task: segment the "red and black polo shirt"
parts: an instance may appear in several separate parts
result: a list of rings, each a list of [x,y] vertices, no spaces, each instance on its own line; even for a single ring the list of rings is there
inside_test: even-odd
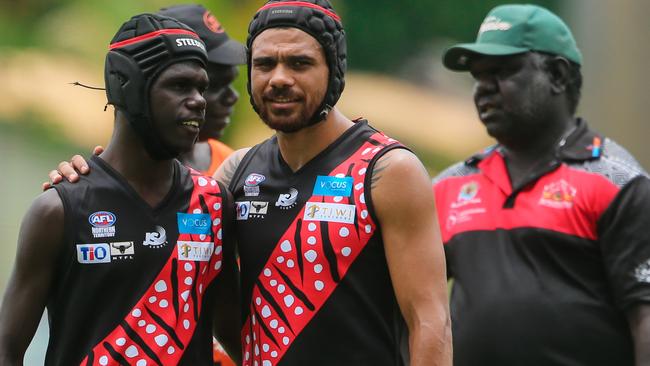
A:
[[[451,299],[451,307],[456,365],[633,365],[633,346],[625,312],[638,303],[650,301],[650,216],[645,212],[650,206],[650,179],[630,154],[614,142],[590,130],[584,121],[578,120],[578,127],[559,147],[555,158],[521,187],[512,188],[500,146],[496,146],[448,169],[436,178],[434,186],[449,275],[454,281]]]

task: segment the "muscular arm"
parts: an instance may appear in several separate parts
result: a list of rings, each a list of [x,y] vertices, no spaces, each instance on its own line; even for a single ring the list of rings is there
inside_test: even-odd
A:
[[[13,271],[6,290],[0,310],[0,365],[22,365],[24,354],[36,330],[48,298],[52,284],[56,262],[58,258],[62,247],[64,228],[64,212],[62,203],[56,191],[52,189],[41,194],[33,203],[24,218],[19,232],[17,253]]]
[[[229,186],[233,177],[235,172],[246,153],[251,149],[249,148],[243,148],[236,151],[232,154],[222,163],[212,177],[227,187]]]
[[[635,353],[635,366],[650,366],[650,304],[640,304],[635,306],[627,312],[627,316],[634,343]]]
[[[385,248],[386,258],[399,306],[409,328],[409,347],[412,366],[427,365],[451,366],[452,360],[451,330],[448,305],[445,260],[438,225],[434,199],[428,174],[417,158],[410,152],[400,149],[389,152],[379,160],[373,170],[371,196],[380,225]]]
[[[238,365],[241,364],[241,341],[240,337],[242,324],[241,323],[239,281],[239,273],[236,260],[236,254],[233,229],[233,218],[234,214],[232,204],[233,200],[230,194],[228,194],[228,200],[229,204],[224,206],[229,208],[228,210],[224,208],[223,223],[223,266],[216,283],[216,297],[214,334],[229,355]]]

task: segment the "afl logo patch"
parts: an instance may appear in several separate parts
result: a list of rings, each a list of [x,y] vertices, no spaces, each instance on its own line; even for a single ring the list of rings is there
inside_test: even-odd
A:
[[[245,181],[245,185],[250,187],[259,185],[262,182],[266,179],[264,175],[259,174],[255,173],[252,173],[247,177]]]
[[[91,225],[98,228],[109,227],[114,225],[116,221],[116,217],[113,213],[106,211],[99,211],[90,215],[88,220]]]

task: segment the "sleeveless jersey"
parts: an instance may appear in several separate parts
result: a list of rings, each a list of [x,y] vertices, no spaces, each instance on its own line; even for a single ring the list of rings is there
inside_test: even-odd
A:
[[[252,148],[243,159],[230,185],[236,202],[236,229],[241,265],[243,318],[242,341],[244,365],[401,365],[400,343],[405,335],[405,326],[393,290],[377,220],[373,212],[370,191],[370,173],[378,158],[391,149],[404,147],[396,141],[375,130],[364,121],[357,123],[298,171],[293,172],[281,157],[276,136]]]
[[[221,270],[223,252],[222,241],[222,214],[229,209],[225,192],[216,181],[189,170],[175,160],[172,189],[157,207],[151,208],[116,171],[98,157],[92,157],[89,162],[92,172],[75,184],[64,183],[54,186],[62,200],[65,214],[65,246],[57,266],[52,293],[47,305],[50,329],[50,339],[46,356],[46,365],[211,365],[211,352],[214,297],[210,286]]]

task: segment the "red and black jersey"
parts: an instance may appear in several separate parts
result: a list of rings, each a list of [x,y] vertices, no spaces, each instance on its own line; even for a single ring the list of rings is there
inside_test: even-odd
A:
[[[281,157],[276,137],[252,148],[243,159],[230,186],[237,209],[236,231],[241,262],[242,298],[244,325],[242,333],[244,365],[402,365],[400,343],[405,335],[405,327],[391,283],[378,224],[373,212],[370,190],[370,173],[377,159],[391,149],[404,147],[396,141],[375,130],[364,121],[355,124],[327,148],[294,173]]]
[[[91,172],[76,184],[62,183],[54,187],[62,199],[65,215],[65,248],[59,260],[51,294],[47,306],[50,330],[50,337],[46,358],[46,365],[212,365],[212,331],[214,300],[211,285],[220,272],[223,258],[222,223],[233,215],[229,211],[232,206],[220,185],[214,180],[189,170],[175,161],[172,189],[157,207],[152,208],[135,192],[123,177],[97,156],[89,160]]]
[[[620,146],[588,129],[584,121],[578,119],[578,126],[570,136],[558,146],[556,158],[519,187],[511,186],[503,155],[497,146],[452,167],[435,179],[434,187],[449,274],[454,280],[451,298],[451,311],[454,340],[454,358],[456,366],[475,365],[633,365],[634,352],[625,312],[634,306],[650,301],[650,217],[646,212],[650,205],[650,182],[636,161]]]

